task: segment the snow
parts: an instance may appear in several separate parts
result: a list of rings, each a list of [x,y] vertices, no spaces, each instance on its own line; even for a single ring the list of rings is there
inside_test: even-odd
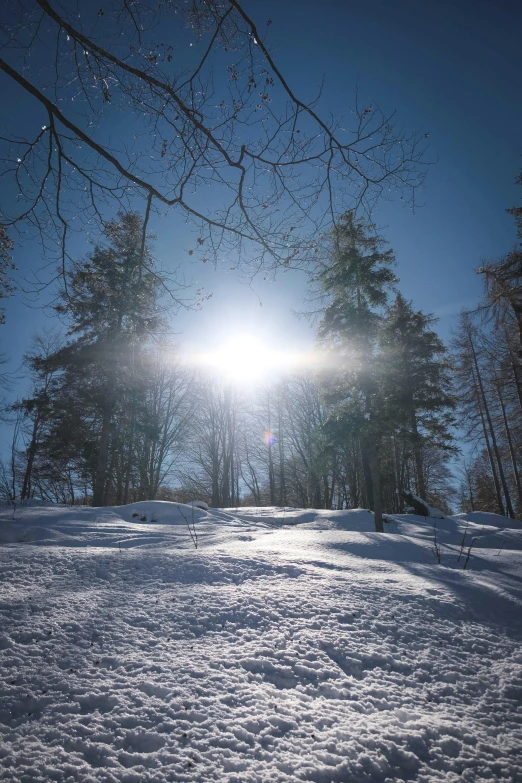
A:
[[[439,509],[435,507],[430,506],[425,500],[417,496],[412,495],[413,499],[424,506],[425,506],[427,512],[427,516],[433,518],[444,519],[446,515]]]
[[[203,510],[208,510],[209,507],[207,503],[203,501],[199,500],[192,500],[189,505],[199,508]]]
[[[409,515],[388,516],[384,535],[373,532],[373,515],[366,510],[322,511],[285,508],[213,509],[156,501],[115,508],[34,506],[0,512],[0,780],[126,783],[181,781],[357,783],[514,781],[522,780],[522,524],[496,515],[469,514],[437,520]],[[186,524],[197,529],[197,550]],[[433,553],[436,538],[442,564]]]

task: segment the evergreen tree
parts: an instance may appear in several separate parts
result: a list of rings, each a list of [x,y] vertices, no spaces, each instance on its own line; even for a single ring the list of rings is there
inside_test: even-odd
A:
[[[150,334],[158,330],[161,324],[157,304],[159,277],[153,270],[150,252],[146,244],[141,217],[135,212],[120,215],[106,226],[105,233],[108,243],[98,245],[86,262],[75,265],[61,294],[61,302],[55,309],[68,320],[70,342],[47,361],[62,369],[61,405],[52,436],[55,445],[61,442],[66,431],[69,444],[74,440],[74,432],[80,436],[74,447],[75,454],[82,453],[91,470],[93,489],[93,505],[103,505],[108,501],[109,478],[117,463],[109,461],[111,442],[115,447],[122,435],[115,423],[118,409],[126,411],[120,423],[132,428],[140,388],[136,358],[141,346]],[[132,432],[125,435],[132,443]]]
[[[45,436],[46,429],[52,408],[53,390],[55,386],[54,372],[45,360],[60,348],[61,340],[59,334],[47,332],[34,338],[31,351],[24,356],[24,364],[31,370],[32,382],[31,394],[14,404],[12,408],[21,412],[24,418],[24,432],[26,447],[23,457],[24,466],[22,483],[19,498],[23,501],[33,496],[33,475],[42,440]]]
[[[391,268],[394,258],[393,252],[387,248],[385,240],[376,235],[370,224],[348,211],[330,234],[328,258],[316,278],[326,296],[327,302],[319,327],[319,340],[335,357],[337,368],[334,379],[329,381],[326,388],[326,398],[334,406],[327,429],[335,439],[342,440],[355,434],[359,439],[368,500],[375,513],[376,531],[383,532],[379,456],[379,445],[387,425],[383,407],[384,401],[378,370],[375,347],[389,288],[397,281]]]
[[[426,469],[423,463],[423,447],[428,445],[450,451],[452,438],[450,428],[453,422],[452,411],[456,404],[451,392],[450,367],[444,344],[430,327],[435,322],[432,317],[416,310],[399,292],[388,310],[379,335],[382,367],[382,382],[386,395],[388,415],[392,417],[401,434],[409,442],[414,458],[417,493],[423,498],[427,497]]]

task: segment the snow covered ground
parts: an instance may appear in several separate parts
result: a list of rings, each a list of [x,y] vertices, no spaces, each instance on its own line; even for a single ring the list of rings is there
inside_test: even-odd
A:
[[[402,781],[522,781],[522,525],[495,515],[473,514],[438,520],[409,516],[388,517],[387,534],[374,534],[372,514],[365,511],[336,512],[271,508],[208,510],[157,502],[108,509],[34,507],[0,513],[0,781],[95,781],[131,783],[178,781],[360,783]],[[197,551],[186,522],[199,538]]]

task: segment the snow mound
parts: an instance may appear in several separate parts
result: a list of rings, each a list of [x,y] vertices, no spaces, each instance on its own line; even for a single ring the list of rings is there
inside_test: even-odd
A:
[[[443,519],[447,517],[441,510],[428,504],[425,500],[415,495],[412,495],[413,500],[425,507],[427,514],[429,518]]]
[[[352,509],[339,511],[335,510],[311,509],[302,509],[291,507],[236,507],[238,508],[222,509],[221,511],[233,514],[246,521],[264,522],[276,526],[302,526],[326,528],[334,528],[356,530],[371,532],[375,530],[374,514],[366,509]]]
[[[508,517],[493,513],[480,511],[478,512],[469,512],[457,514],[454,518],[457,519],[467,520],[478,525],[484,525],[499,528],[518,528],[522,527],[522,523],[518,520],[514,520]]]
[[[209,508],[208,504],[206,502],[199,500],[192,500],[194,501],[190,501],[188,505],[190,505],[203,510],[208,510]]]
[[[209,508],[205,509],[197,503],[184,504],[168,501],[142,501],[123,506],[111,507],[111,511],[115,512],[123,519],[130,522],[144,522],[152,524],[171,525],[182,525],[186,524],[188,519],[192,520],[193,516],[196,521],[204,517],[199,513]]]

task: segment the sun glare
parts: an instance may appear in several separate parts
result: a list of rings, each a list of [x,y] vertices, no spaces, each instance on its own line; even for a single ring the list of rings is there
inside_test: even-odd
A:
[[[272,348],[260,339],[252,335],[245,334],[232,337],[225,340],[211,352],[196,352],[190,355],[189,361],[193,364],[209,368],[227,383],[245,386],[254,386],[272,381],[286,372],[290,372],[305,364],[308,359],[308,355],[294,351],[283,351]]]

